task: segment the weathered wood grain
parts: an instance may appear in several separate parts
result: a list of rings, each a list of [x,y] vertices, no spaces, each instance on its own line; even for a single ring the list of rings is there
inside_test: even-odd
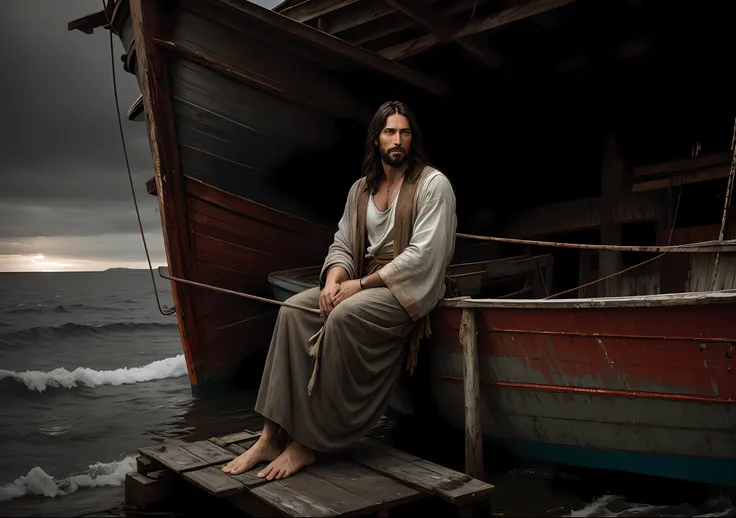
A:
[[[476,310],[467,308],[462,313],[459,335],[459,340],[463,346],[464,366],[465,435],[465,473],[477,479],[484,479],[480,400],[480,381],[478,347],[477,319]]]
[[[282,485],[302,495],[307,496],[312,500],[334,511],[340,515],[354,513],[358,511],[362,513],[369,513],[377,507],[373,501],[367,499],[305,470],[299,472],[292,476],[280,481]]]
[[[207,440],[203,440],[192,443],[181,444],[182,448],[202,459],[217,463],[226,462],[234,458],[234,454]]]
[[[159,476],[163,473],[159,471],[150,473],[146,475],[134,472],[130,472],[126,474],[125,483],[125,500],[127,504],[135,506],[141,510],[145,510],[152,506],[166,501],[173,497],[174,492],[173,485],[173,479],[168,476]]]
[[[351,460],[384,475],[425,493],[435,495],[455,505],[462,506],[472,501],[488,497],[493,490],[493,486],[473,478],[468,475],[444,468],[444,473],[439,473],[441,466],[431,470],[420,464],[421,460],[407,461],[389,454],[379,454],[374,451],[357,451],[351,454]]]
[[[360,496],[376,504],[388,503],[394,506],[418,499],[424,496],[421,492],[379,474],[365,467],[346,461],[336,461],[326,464],[316,464],[309,467],[308,472]]]
[[[269,464],[264,462],[263,463],[259,463],[248,471],[235,475],[229,475],[233,478],[238,481],[246,487],[251,488],[251,489],[262,485],[266,483],[272,483],[264,478],[257,477],[257,474]]]
[[[339,513],[303,495],[284,486],[279,482],[273,482],[254,489],[250,492],[280,511],[290,516],[312,516],[316,517],[325,516],[337,516]]]
[[[152,446],[139,449],[140,453],[155,460],[175,472],[180,473],[191,470],[203,468],[214,464],[221,461],[205,460],[189,452],[180,445],[170,446],[162,445],[160,446]]]
[[[247,432],[243,431],[223,436],[210,438],[212,439],[209,440],[218,446],[223,447],[233,443],[238,443],[243,441],[247,441],[251,439],[258,438],[261,434],[255,434],[251,432]]]
[[[221,499],[241,492],[245,490],[245,486],[233,477],[221,471],[221,466],[211,466],[201,469],[187,472],[182,475],[184,479],[203,489],[210,494]]]

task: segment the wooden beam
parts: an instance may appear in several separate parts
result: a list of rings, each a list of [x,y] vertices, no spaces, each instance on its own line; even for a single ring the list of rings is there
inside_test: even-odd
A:
[[[353,44],[360,45],[374,40],[418,25],[415,19],[404,16],[399,17],[393,17],[372,28],[372,30],[366,30],[365,33],[355,37],[351,35],[349,39]],[[343,30],[354,27],[372,21],[376,17],[368,17],[369,13],[367,11],[364,19],[359,16],[341,17],[333,21],[326,21],[325,25],[327,32],[334,34]],[[479,5],[485,4],[488,0],[457,0],[448,8],[440,12],[446,16],[451,15],[471,9]],[[377,13],[383,13],[379,16],[395,13],[394,10],[384,6],[384,7],[372,9]],[[426,4],[432,4],[438,0],[429,0]],[[353,23],[356,21],[360,23]]]
[[[691,172],[669,177],[654,180],[635,182],[632,186],[632,191],[637,192],[666,189],[672,187],[726,178],[730,175],[730,167],[726,164],[704,169],[695,172]]]
[[[323,19],[323,30],[331,34],[336,34],[349,29],[377,20],[395,13],[395,10],[386,5],[380,4],[357,4],[354,8],[350,9],[351,12],[340,12]],[[409,23],[413,25],[413,20],[400,20]],[[382,28],[387,21],[381,23]],[[431,2],[438,0],[428,0]]]
[[[461,29],[453,21],[446,17],[429,5],[403,0],[382,0],[387,4],[424,26],[442,38],[451,41],[452,35]],[[500,66],[503,60],[497,52],[478,42],[472,42],[458,38],[457,43],[473,57],[487,67],[495,67]]]
[[[68,22],[68,31],[79,30],[87,34],[93,34],[95,28],[106,26],[108,22],[107,16],[104,10],[99,10],[101,11],[94,12],[77,19]]]
[[[622,245],[622,225],[616,221],[616,211],[625,192],[626,167],[617,135],[611,132],[605,135],[601,169],[600,243]],[[600,251],[599,256],[598,276],[607,277],[623,269],[622,256],[620,252]],[[597,284],[598,295],[611,297],[618,295],[618,278],[612,277]]]
[[[216,5],[225,5],[233,11],[270,26],[275,29],[283,31],[321,47],[333,53],[361,64],[368,67],[412,84],[439,96],[445,95],[449,89],[443,81],[427,76],[417,71],[386,59],[374,53],[286,17],[265,9],[246,0],[209,0]]]
[[[463,347],[464,363],[464,393],[465,415],[465,473],[470,476],[479,480],[485,480],[483,460],[482,431],[480,401],[480,378],[478,350],[477,314],[474,309],[463,309],[460,326],[459,339]]]
[[[286,16],[293,20],[304,23],[357,2],[359,0],[311,0],[304,1],[280,11],[279,14]]]
[[[165,23],[168,18],[165,9],[167,0],[130,0],[130,13],[133,35],[136,43],[137,77],[145,108],[146,125],[152,154],[154,174],[167,261],[171,274],[192,279],[198,279],[198,272],[188,226],[188,213],[185,188],[171,92],[168,81],[169,77],[166,60],[153,41],[156,36],[166,32]],[[172,293],[184,351],[188,365],[193,365],[201,360],[197,357],[199,340],[202,335],[197,324],[200,309],[193,288],[172,283]],[[197,386],[196,376],[193,370],[189,372],[191,386]]]
[[[436,34],[431,34],[398,44],[379,51],[380,55],[392,60],[401,60],[422,53],[440,44],[499,28],[503,26],[571,3],[576,0],[530,0],[522,4],[509,8],[489,17],[471,22],[462,29],[454,33],[448,38],[444,39]]]
[[[601,225],[601,197],[590,197],[536,207],[522,212],[515,217],[505,228],[505,234],[513,237],[524,238],[547,235],[564,232],[596,228]],[[659,198],[655,192],[629,193],[620,199],[615,209],[613,223],[622,224],[639,221],[656,221],[662,209],[659,202]]]
[[[730,151],[720,152],[704,154],[659,163],[643,165],[633,167],[632,172],[634,177],[645,177],[662,176],[690,172],[700,169],[709,168],[726,164],[730,167],[731,160],[732,156]]]

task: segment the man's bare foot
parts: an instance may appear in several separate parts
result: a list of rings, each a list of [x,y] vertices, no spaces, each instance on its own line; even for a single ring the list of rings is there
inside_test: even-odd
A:
[[[272,461],[279,457],[281,452],[277,445],[276,438],[266,439],[262,435],[259,439],[253,446],[226,465],[222,467],[222,471],[229,474],[234,475],[247,471],[260,462],[267,461]]]
[[[257,476],[269,480],[277,480],[291,476],[301,469],[315,462],[315,457],[312,451],[308,448],[293,440],[281,455],[280,455],[264,469],[259,472]]]

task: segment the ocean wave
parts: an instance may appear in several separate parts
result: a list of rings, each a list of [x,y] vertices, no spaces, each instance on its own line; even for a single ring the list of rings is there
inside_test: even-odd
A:
[[[109,312],[120,310],[119,306],[92,305],[81,303],[61,304],[55,302],[48,304],[24,305],[2,310],[7,314],[37,314],[60,313],[66,313],[80,311]],[[134,303],[136,301],[124,301]]]
[[[113,370],[96,370],[79,366],[71,372],[64,368],[58,368],[48,372],[38,371],[31,371],[19,372],[4,370],[0,370],[0,381],[8,378],[24,384],[29,389],[42,393],[48,388],[72,388],[80,386],[94,388],[106,385],[117,386],[177,377],[185,375],[187,370],[184,354],[155,361],[145,366],[129,368],[125,367]]]
[[[117,322],[116,323],[95,325],[71,323],[67,323],[56,326],[40,326],[4,333],[0,333],[0,341],[6,342],[10,342],[16,339],[24,340],[41,338],[50,339],[57,339],[67,337],[76,337],[86,335],[97,335],[110,333],[153,330],[164,329],[176,329],[178,324],[174,323],[140,322],[138,323]]]
[[[74,492],[83,487],[118,486],[123,484],[127,473],[136,470],[136,456],[129,456],[122,460],[106,463],[98,463],[90,465],[88,471],[83,474],[74,475],[58,480],[48,474],[41,468],[37,466],[31,469],[27,475],[20,477],[13,482],[0,487],[0,502],[7,501],[27,495],[34,495],[50,497],[64,496]]]
[[[736,516],[736,508],[733,501],[729,497],[725,496],[711,499],[702,506],[694,506],[690,504],[674,505],[652,505],[627,502],[621,495],[604,495],[589,504],[582,509],[571,512],[568,517],[610,517],[649,516],[682,517],[687,516],[695,518],[702,518],[731,517]]]

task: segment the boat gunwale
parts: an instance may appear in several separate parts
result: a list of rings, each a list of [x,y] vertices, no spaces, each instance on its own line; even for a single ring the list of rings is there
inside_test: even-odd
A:
[[[465,309],[509,308],[526,309],[530,308],[549,309],[584,309],[607,308],[656,307],[661,307],[732,303],[736,303],[736,289],[705,292],[689,292],[613,297],[578,298],[574,299],[473,299],[469,297],[441,298],[438,307]]]
[[[629,296],[581,298],[569,299],[505,299],[497,298],[475,299],[466,296],[449,298],[445,297],[441,298],[437,304],[437,308],[480,309],[496,308],[503,309],[528,309],[532,308],[547,309],[581,309],[647,307],[661,307],[732,303],[736,303],[736,289],[730,289],[705,292],[685,292]],[[301,268],[274,271],[269,274],[269,281],[276,279],[290,283],[306,286],[304,282],[291,278],[290,274],[302,271],[313,270],[318,270],[322,267],[315,265]]]

